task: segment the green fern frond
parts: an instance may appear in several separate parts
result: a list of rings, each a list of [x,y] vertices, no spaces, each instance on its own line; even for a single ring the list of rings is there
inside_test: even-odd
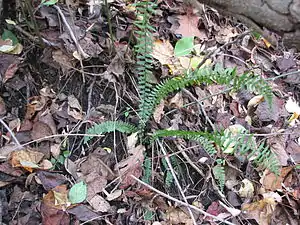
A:
[[[257,147],[255,141],[251,135],[243,134],[238,135],[233,135],[229,132],[223,134],[221,133],[217,133],[197,132],[193,131],[171,130],[158,130],[152,135],[151,140],[152,142],[158,138],[167,137],[174,137],[185,138],[183,139],[198,141],[210,156],[213,156],[216,152],[215,146],[219,146],[223,151],[229,147],[227,146],[233,146],[232,152],[236,154],[245,155],[248,159],[252,159],[256,166],[262,169],[268,169],[275,174],[279,174],[280,169],[280,165],[278,160],[275,154],[267,147],[262,144]]]
[[[183,138],[189,140],[193,140],[199,142],[207,153],[212,156],[213,155],[216,153],[216,150],[213,143],[210,139],[211,139],[212,134],[204,132],[185,131],[181,130],[158,130],[152,135],[151,140],[152,142],[157,139],[163,137],[172,137]]]
[[[224,166],[217,164],[219,165],[214,166],[212,169],[213,174],[218,183],[219,187],[220,187],[221,191],[223,191],[225,186],[225,171]]]
[[[145,159],[143,165],[144,170],[144,174],[142,178],[142,182],[143,181],[146,183],[150,184],[152,172],[152,167],[151,158],[150,158],[146,156],[145,155]]]
[[[245,88],[251,91],[254,91],[264,96],[270,105],[273,97],[272,90],[268,83],[259,76],[251,73],[246,73],[240,76],[237,75],[235,69],[224,69],[217,66],[214,69],[210,67],[205,67],[198,70],[185,75],[186,76],[175,77],[162,82],[155,87],[150,95],[147,100],[147,104],[145,104],[143,110],[145,110],[143,113],[143,117],[146,122],[154,112],[156,106],[166,97],[171,93],[192,85],[204,83],[208,85],[215,83],[232,87],[234,90],[238,90],[242,88]]]
[[[264,145],[263,143],[258,146],[256,146],[255,140],[252,135],[246,135],[240,134],[242,135],[236,136],[234,138],[235,146],[234,151],[236,154],[243,155],[241,156],[246,155],[249,160],[253,160],[254,164],[262,169],[268,169],[272,172],[277,175],[279,175],[280,171],[280,163],[277,158],[275,154],[271,151],[269,147]]]
[[[139,111],[140,124],[139,125],[139,130],[143,130],[147,121],[147,113],[149,102],[149,97],[153,89],[150,78],[152,77],[152,69],[153,59],[152,55],[153,43],[153,37],[152,33],[155,29],[150,23],[150,19],[153,13],[154,13],[155,3],[148,1],[139,1],[135,4],[137,12],[137,19],[134,24],[139,29],[135,33],[137,39],[137,43],[135,46],[135,51],[137,55],[137,60],[138,82],[140,98]]]
[[[126,122],[118,121],[107,121],[100,124],[97,124],[93,126],[87,130],[87,135],[89,134],[93,135],[97,134],[97,135],[118,131],[122,133],[130,134],[136,132],[137,132],[137,127],[133,125]],[[86,143],[94,137],[89,136],[85,136],[84,138],[84,142]]]

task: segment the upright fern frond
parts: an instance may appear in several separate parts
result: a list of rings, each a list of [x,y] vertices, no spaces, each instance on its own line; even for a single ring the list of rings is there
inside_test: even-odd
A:
[[[153,141],[158,138],[165,137],[174,137],[185,138],[183,139],[198,141],[210,156],[213,156],[216,152],[215,146],[219,146],[224,152],[229,146],[233,146],[231,152],[237,154],[241,155],[245,155],[248,159],[253,160],[257,167],[259,167],[262,169],[269,169],[272,173],[278,174],[280,170],[280,165],[278,160],[275,154],[267,147],[262,144],[257,147],[254,140],[251,135],[240,134],[239,136],[230,134],[229,131],[226,135],[218,133],[197,132],[193,131],[171,130],[157,130],[152,136],[151,140]]]
[[[97,135],[118,131],[122,133],[130,134],[136,132],[137,132],[137,127],[136,127],[133,125],[125,122],[119,121],[107,121],[100,124],[97,124],[87,130],[87,135]],[[84,138],[84,142],[86,143],[94,137],[89,136],[85,136]]]
[[[152,67],[153,59],[152,55],[153,43],[153,39],[152,32],[156,30],[150,24],[150,19],[154,11],[155,4],[147,0],[142,1],[138,1],[136,4],[137,15],[137,19],[135,22],[135,26],[139,29],[135,32],[137,40],[137,44],[135,46],[135,51],[137,54],[137,60],[138,82],[140,98],[139,112],[140,124],[140,130],[143,130],[147,121],[147,113],[149,106],[149,97],[151,94],[153,87],[150,80],[152,73]]]
[[[215,83],[228,86],[233,88],[234,90],[238,90],[242,88],[245,88],[251,91],[255,91],[259,94],[263,95],[270,105],[272,98],[272,90],[270,86],[260,76],[250,73],[246,73],[240,76],[237,75],[235,69],[224,69],[217,66],[214,69],[210,67],[201,68],[184,76],[177,77],[164,81],[156,86],[148,97],[146,111],[143,112],[143,118],[147,121],[153,113],[157,105],[166,97],[171,93],[182,89],[191,85],[204,83],[208,85]]]

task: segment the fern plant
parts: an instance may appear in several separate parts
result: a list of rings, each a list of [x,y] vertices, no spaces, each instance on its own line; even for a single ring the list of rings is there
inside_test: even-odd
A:
[[[150,23],[151,16],[153,15],[156,4],[148,0],[143,0],[136,3],[137,17],[135,24],[136,28],[135,35],[138,43],[135,46],[139,93],[140,100],[138,114],[139,118],[139,122],[138,126],[132,125],[128,123],[119,121],[108,121],[94,126],[87,131],[88,134],[104,134],[110,132],[117,131],[129,134],[135,132],[139,132],[142,138],[141,142],[145,143],[145,128],[153,113],[157,105],[170,94],[174,92],[193,85],[204,84],[204,85],[219,84],[229,86],[235,91],[244,88],[248,90],[264,96],[265,100],[271,105],[272,97],[272,90],[266,81],[259,76],[250,72],[239,75],[235,69],[225,69],[219,66],[200,68],[180,76],[165,80],[156,85],[151,83],[153,58],[152,59],[153,38],[152,34],[155,29]],[[160,130],[155,132],[148,138],[152,141],[163,137],[174,136],[197,141],[202,145],[209,155],[215,156],[218,148],[224,148],[226,139],[226,144],[235,142],[235,154],[247,155],[249,159],[254,159],[255,163],[263,168],[268,168],[273,172],[278,173],[279,164],[274,155],[270,150],[263,145],[255,146],[255,143],[249,142],[250,139],[245,140],[245,135],[241,134],[241,138],[237,138],[229,134],[201,132],[176,130]],[[219,180],[220,187],[224,187],[222,166],[217,163],[214,174],[217,180]],[[149,161],[146,160],[144,166],[147,173],[146,179],[149,179]],[[85,139],[86,142],[91,139],[88,135]]]

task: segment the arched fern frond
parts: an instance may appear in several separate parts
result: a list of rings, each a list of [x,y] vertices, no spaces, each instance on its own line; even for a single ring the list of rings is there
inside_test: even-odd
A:
[[[93,126],[87,130],[87,134],[93,134],[91,135],[97,134],[97,135],[118,131],[122,133],[130,134],[136,132],[137,132],[137,127],[133,125],[126,122],[118,121],[107,121],[100,124],[97,124]],[[92,139],[94,137],[86,136],[85,135],[84,141],[85,143]]]
[[[259,76],[252,73],[246,73],[238,76],[235,69],[224,69],[218,66],[213,69],[212,67],[205,67],[198,70],[185,75],[186,76],[175,77],[171,79],[166,80],[159,84],[154,87],[143,107],[144,112],[142,112],[144,120],[148,121],[150,117],[153,113],[157,105],[166,97],[171,93],[192,85],[204,83],[208,85],[215,83],[231,87],[235,90],[245,88],[251,91],[254,91],[264,96],[270,105],[273,97],[272,90],[268,83]]]
[[[159,138],[170,137],[185,138],[183,139],[198,141],[210,156],[213,156],[216,152],[215,146],[217,146],[224,151],[228,149],[228,147],[232,147],[231,153],[242,155],[245,156],[250,160],[253,160],[254,164],[258,167],[262,169],[268,169],[272,172],[278,175],[280,170],[280,165],[278,160],[275,154],[267,147],[263,143],[257,146],[253,137],[253,136],[245,134],[233,135],[229,132],[223,134],[221,133],[195,132],[196,131],[169,130],[158,130],[152,135],[151,142]]]

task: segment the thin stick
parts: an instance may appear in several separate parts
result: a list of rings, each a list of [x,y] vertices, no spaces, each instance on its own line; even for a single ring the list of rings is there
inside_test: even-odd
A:
[[[57,5],[53,5],[53,6],[58,12],[62,19],[62,20],[66,27],[71,37],[75,44],[80,55],[84,57],[84,58],[88,58],[89,56],[88,54],[84,52],[82,48],[79,44],[76,37],[75,36],[73,32],[64,15],[61,10]]]
[[[168,195],[163,192],[160,191],[155,188],[144,182],[132,175],[130,176],[139,183],[143,185],[149,189],[166,198],[179,204],[190,208],[196,211],[201,213],[202,214],[206,217],[210,217],[216,220],[224,223],[230,225],[236,225],[232,223],[224,220],[206,212],[204,210],[200,209],[199,208],[192,205],[186,203]]]
[[[16,142],[18,146],[14,149],[22,148],[33,143],[49,139],[57,137],[75,136],[80,136],[97,137],[102,137],[105,135],[101,135],[85,134],[75,134],[68,133],[64,134],[58,134],[46,136],[41,138],[30,141],[23,144],[20,144],[17,139],[14,139]],[[3,119],[0,119],[1,124],[2,123],[1,120]],[[12,135],[13,138],[16,136]],[[3,125],[5,126],[4,123]]]
[[[7,130],[10,134],[14,141],[17,145],[17,149],[19,149],[23,147],[17,139],[13,132],[12,131],[3,120],[4,119],[0,118],[0,122]]]
[[[161,150],[165,156],[165,159],[170,170],[176,184],[183,198],[185,203],[188,204],[189,204],[184,193],[182,189],[175,173],[172,165],[170,161],[169,157],[166,152],[161,142],[158,140],[159,145],[161,149]],[[195,225],[197,225],[195,218],[191,209],[188,206],[188,210],[192,220],[194,224]]]

